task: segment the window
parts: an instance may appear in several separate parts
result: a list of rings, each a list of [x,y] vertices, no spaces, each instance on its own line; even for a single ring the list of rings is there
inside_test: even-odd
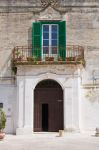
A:
[[[36,55],[36,57],[42,59],[46,56],[54,56],[56,58],[61,57],[64,61],[66,58],[66,22],[64,21],[59,21],[51,22],[53,21],[47,22],[48,21],[44,22],[45,21],[41,22],[35,22],[33,23],[32,34],[32,55]]]
[[[58,25],[54,24],[49,24],[51,25],[47,24],[44,24],[43,26],[42,33],[43,37],[42,38],[42,42],[43,54],[48,54],[50,56],[52,54],[57,54],[58,50]]]

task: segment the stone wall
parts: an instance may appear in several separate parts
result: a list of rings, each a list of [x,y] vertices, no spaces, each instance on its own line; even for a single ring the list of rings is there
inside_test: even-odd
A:
[[[41,4],[41,0],[2,0],[0,2],[1,5],[0,6],[31,6],[29,5],[36,6],[40,6]],[[64,5],[68,6],[69,5],[76,5],[74,6],[81,5],[82,6],[87,4],[87,5],[91,6],[89,5],[93,5],[93,3],[98,5],[99,3],[99,1],[97,0],[70,0],[72,1],[68,0],[57,0],[58,3],[59,1],[59,4],[63,6]],[[48,3],[48,1],[46,0],[42,0],[45,4],[45,2]],[[56,1],[56,0],[53,0],[54,4]]]
[[[79,117],[80,125],[81,132],[85,133],[89,133],[94,134],[95,132],[95,130],[98,126],[99,128],[99,116],[98,118],[99,108],[98,110],[99,106],[99,94],[98,96],[94,95],[93,96],[91,95],[88,96],[88,93],[89,95],[90,91],[94,92],[95,91],[91,91],[95,89],[86,88],[83,89],[82,88],[80,92],[81,96],[80,94],[79,109],[79,113],[80,119]],[[99,88],[98,86],[97,92],[99,93]]]
[[[15,85],[8,84],[4,85],[5,84],[0,84],[0,103],[3,103],[3,107],[5,111],[7,118],[6,126],[5,131],[7,133],[15,133],[16,131],[16,103],[17,93],[17,89]]]
[[[1,75],[11,76],[11,70],[10,66],[11,58],[12,51],[15,46],[22,46],[31,45],[31,32],[32,22],[40,16],[38,15],[33,15],[33,13],[32,12],[28,12],[24,13],[0,13],[0,59],[0,71]],[[83,73],[89,72],[88,75],[90,74],[90,76],[92,75],[92,71],[93,71],[95,67],[98,71],[98,65],[97,65],[99,61],[98,57],[99,53],[98,51],[99,45],[98,39],[99,31],[99,24],[98,17],[99,19],[98,13],[75,13],[69,12],[64,15],[63,14],[63,19],[66,20],[67,20],[67,44],[81,45],[84,47],[85,51],[86,68],[84,69]]]
[[[6,74],[7,76],[11,75],[10,68],[11,57],[12,51],[15,46],[24,46],[29,44],[31,36],[31,29],[33,18],[33,14],[31,13],[7,13],[0,13],[0,44],[0,73]]]

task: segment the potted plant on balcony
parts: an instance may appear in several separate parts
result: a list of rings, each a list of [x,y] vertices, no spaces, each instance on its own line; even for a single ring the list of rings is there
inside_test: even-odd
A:
[[[21,54],[19,51],[15,53],[16,62],[17,61],[21,61],[24,56],[22,55]]]
[[[5,135],[5,133],[3,131],[5,127],[6,123],[6,115],[4,111],[2,111],[4,110],[0,108],[0,140],[4,139]]]
[[[35,56],[29,56],[28,58],[27,56],[27,61],[32,62],[33,61],[34,63],[37,59],[37,57]]]
[[[64,60],[63,59],[62,57],[58,57],[58,61],[60,62]]]
[[[63,64],[64,60],[62,57],[58,57],[57,61],[59,64]]]
[[[54,57],[45,57],[45,61],[54,61]]]
[[[66,58],[66,60],[70,62],[73,61],[75,61],[75,57],[70,57],[72,56]]]

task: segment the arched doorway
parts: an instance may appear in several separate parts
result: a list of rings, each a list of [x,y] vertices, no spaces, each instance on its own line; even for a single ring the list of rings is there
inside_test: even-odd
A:
[[[63,92],[62,88],[56,81],[52,80],[44,80],[40,82],[39,82],[35,88],[34,93],[34,131],[38,132],[43,131],[53,132],[57,131],[61,129],[62,131],[63,127]]]

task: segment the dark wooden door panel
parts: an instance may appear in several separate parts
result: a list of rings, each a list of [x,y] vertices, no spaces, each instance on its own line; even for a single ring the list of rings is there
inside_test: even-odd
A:
[[[44,131],[48,131],[48,127],[49,123],[48,124],[49,116],[49,105],[44,103],[43,105],[42,103],[42,130]]]
[[[42,121],[41,123],[42,119],[41,111],[42,113],[41,104],[39,101],[39,92],[38,91],[35,93],[34,94],[35,99],[34,104],[34,131],[38,132],[42,131]]]
[[[39,88],[35,90],[34,99],[35,99],[34,102],[34,131],[44,131],[42,125],[43,127],[42,118],[42,106],[43,104],[47,104],[48,106],[48,131],[53,132],[57,131],[61,129],[63,129],[63,92],[61,88],[40,88],[39,90]]]

